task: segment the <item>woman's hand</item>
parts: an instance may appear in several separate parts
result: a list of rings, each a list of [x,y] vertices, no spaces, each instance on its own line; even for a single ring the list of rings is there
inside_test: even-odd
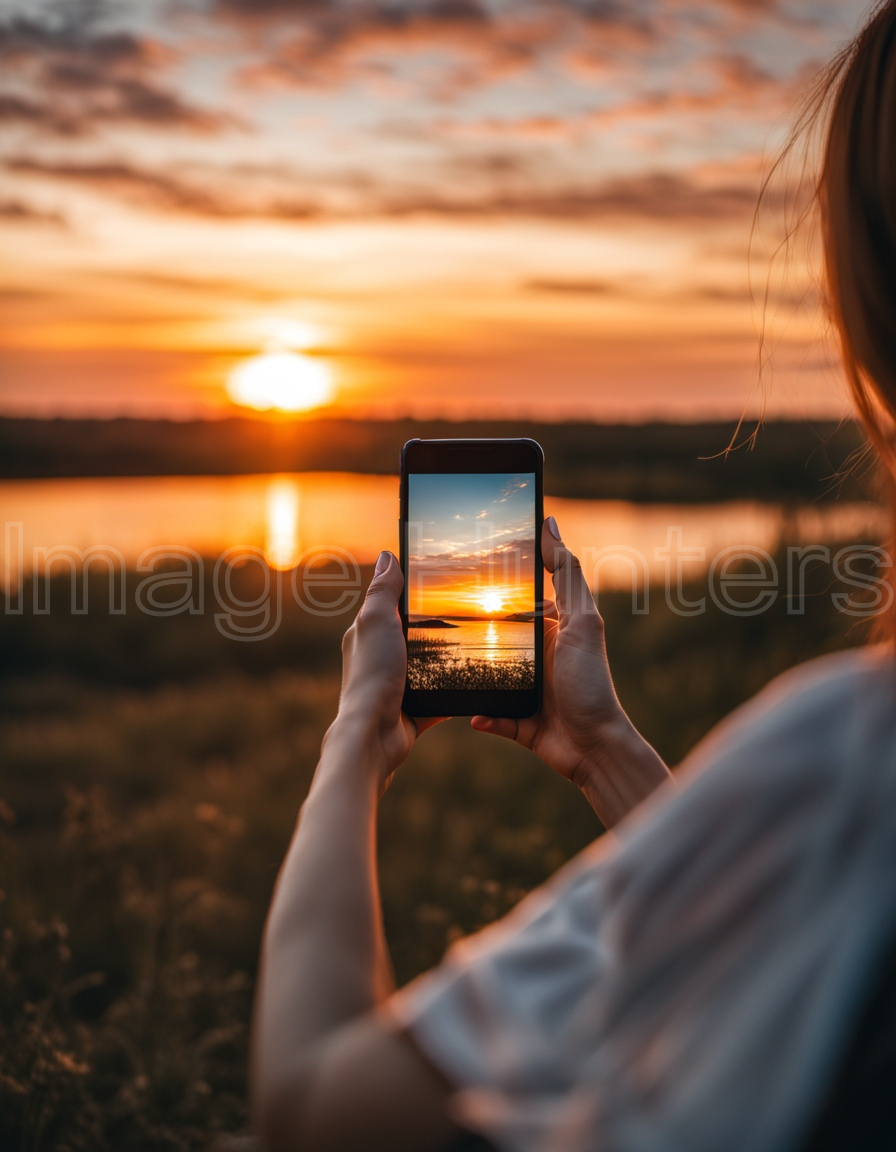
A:
[[[372,742],[381,773],[381,787],[385,787],[394,771],[408,755],[418,734],[439,721],[433,718],[415,720],[402,712],[401,707],[406,678],[407,654],[398,608],[403,581],[400,565],[392,553],[384,551],[380,555],[363,604],[343,640],[343,674],[338,715],[325,739],[329,740],[338,732],[349,732],[367,742]]]
[[[546,568],[552,573],[556,602],[545,614],[544,657],[544,686],[542,707],[535,716],[520,720],[473,717],[472,726],[477,730],[506,737],[534,751],[549,767],[581,787],[607,828],[618,821],[670,774],[664,763],[634,728],[617,699],[606,655],[603,624],[577,558],[562,544],[554,517],[547,518],[542,531],[542,550]]]

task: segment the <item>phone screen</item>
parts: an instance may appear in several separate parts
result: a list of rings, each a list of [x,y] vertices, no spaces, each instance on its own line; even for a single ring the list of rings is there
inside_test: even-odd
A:
[[[473,473],[432,473],[411,473],[407,478],[407,601],[408,687],[415,691],[533,691],[536,681],[536,474],[532,472]]]

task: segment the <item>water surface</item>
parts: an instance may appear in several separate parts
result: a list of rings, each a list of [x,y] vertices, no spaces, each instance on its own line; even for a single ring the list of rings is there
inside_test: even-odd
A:
[[[339,473],[298,473],[294,474],[197,477],[152,477],[10,481],[0,482],[0,512],[7,528],[0,538],[0,578],[15,581],[20,556],[23,572],[46,566],[46,549],[68,547],[82,551],[92,547],[115,549],[130,566],[148,549],[160,545],[188,546],[204,556],[216,556],[234,545],[259,548],[273,566],[288,568],[330,548],[349,554],[361,565],[372,564],[382,548],[397,550],[398,477]],[[813,543],[853,539],[880,540],[888,528],[882,508],[861,502],[790,507],[746,501],[699,505],[636,504],[622,501],[547,499],[544,507],[557,517],[568,545],[580,554],[589,582],[608,588],[632,586],[632,581],[663,581],[668,561],[662,557],[671,542],[681,547],[685,574],[696,576],[726,547],[759,547],[773,552],[779,541]]]

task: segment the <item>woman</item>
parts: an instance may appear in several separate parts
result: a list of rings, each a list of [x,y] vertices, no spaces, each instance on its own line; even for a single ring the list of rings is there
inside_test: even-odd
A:
[[[454,947],[440,966],[397,994],[392,989],[377,895],[374,836],[377,801],[422,729],[400,712],[406,655],[396,608],[403,581],[395,557],[383,552],[363,607],[345,639],[343,695],[278,883],[265,935],[255,1031],[254,1098],[262,1135],[269,1149],[448,1150],[480,1134],[496,1147],[522,1152],[682,1149],[690,1152],[821,1147],[825,1110],[842,1106],[849,1041],[896,936],[896,664],[886,648],[830,656],[783,676],[706,738],[673,781],[663,763],[632,727],[616,699],[605,654],[602,624],[580,570],[549,519],[543,533],[544,562],[553,575],[558,615],[547,623],[545,700],[540,716],[520,723],[474,717],[473,728],[518,740],[581,788],[611,833],[580,855],[501,923]],[[848,381],[871,440],[892,476],[896,468],[896,0],[889,0],[832,68],[825,81],[833,103],[819,191],[831,309],[839,331]],[[896,1147],[893,1129],[862,1147]]]

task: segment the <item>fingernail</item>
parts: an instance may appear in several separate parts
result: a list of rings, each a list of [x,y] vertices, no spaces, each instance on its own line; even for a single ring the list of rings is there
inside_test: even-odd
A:
[[[547,527],[551,535],[557,540],[561,540],[560,532],[553,514],[547,517],[546,522]]]
[[[383,573],[389,565],[390,559],[390,554],[386,551],[382,551],[379,555],[375,567],[374,576],[377,576]]]

